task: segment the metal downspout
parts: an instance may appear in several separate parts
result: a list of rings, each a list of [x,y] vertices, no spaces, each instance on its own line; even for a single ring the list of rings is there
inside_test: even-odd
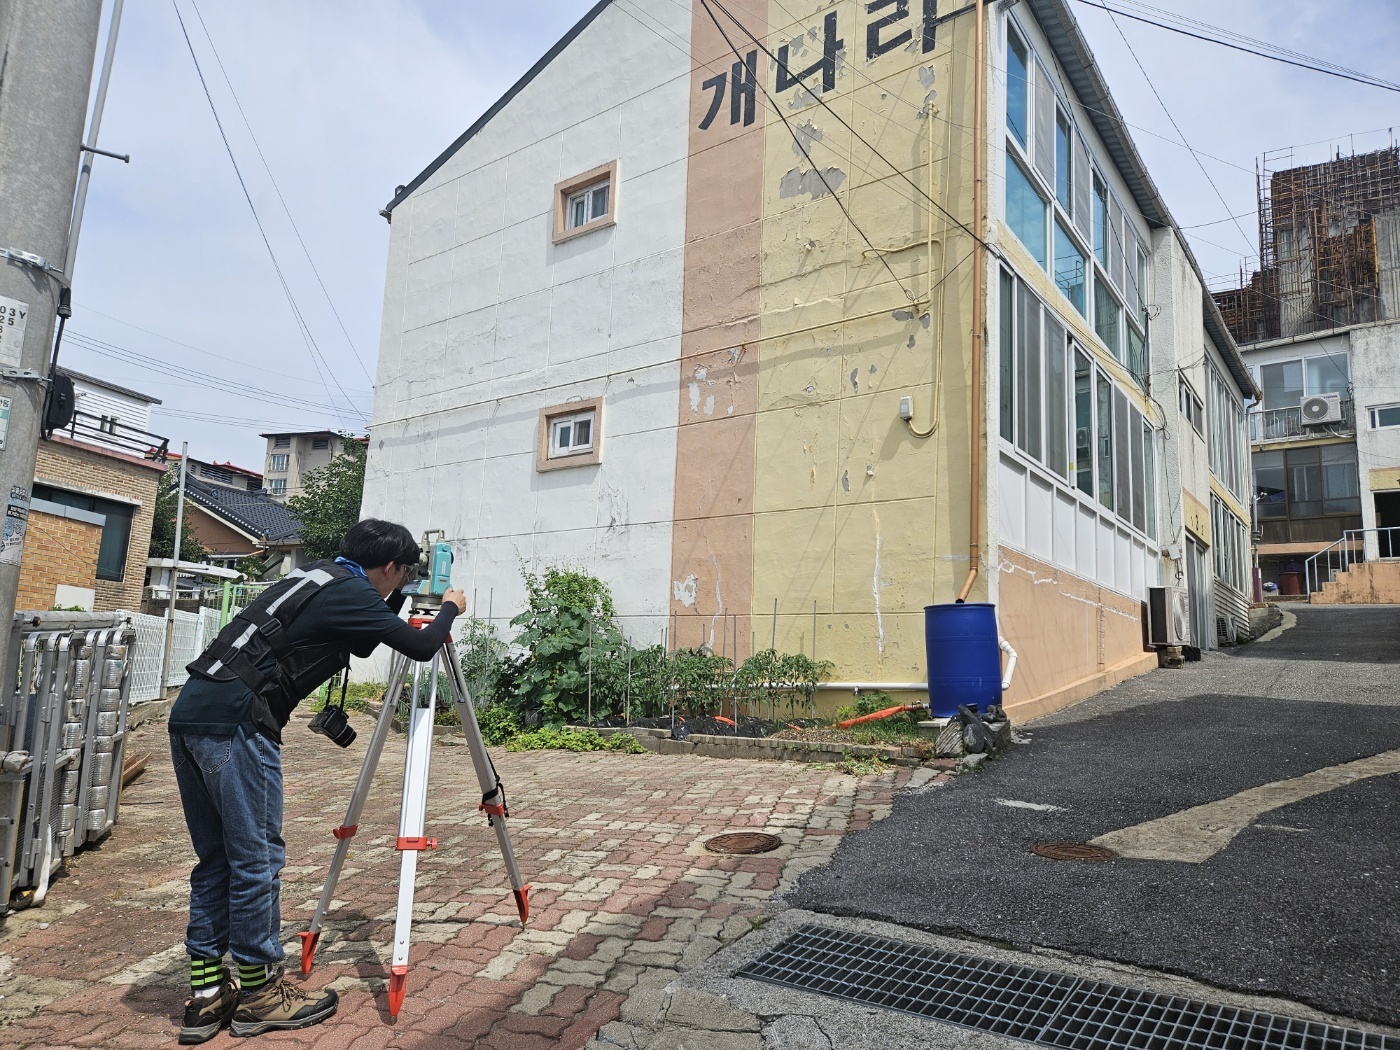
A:
[[[976,39],[974,57],[974,118],[973,122],[974,154],[973,222],[975,230],[974,241],[972,361],[970,379],[969,454],[970,485],[969,498],[969,571],[955,600],[960,603],[966,600],[978,575],[980,558],[981,438],[984,392],[982,388],[985,319],[983,305],[983,292],[985,261],[983,232],[984,228],[985,137],[984,130],[985,60],[985,0],[976,0]]]

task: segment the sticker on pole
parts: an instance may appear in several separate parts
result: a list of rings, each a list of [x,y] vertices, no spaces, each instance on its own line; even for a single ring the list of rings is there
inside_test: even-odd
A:
[[[30,505],[30,492],[22,486],[16,485],[11,487],[4,520],[3,533],[0,537],[0,564],[19,565],[21,561]]]
[[[22,358],[23,343],[29,308],[28,304],[20,301],[0,296],[0,364],[19,365]]]
[[[8,397],[0,397],[0,451],[5,450],[12,405],[12,399]]]

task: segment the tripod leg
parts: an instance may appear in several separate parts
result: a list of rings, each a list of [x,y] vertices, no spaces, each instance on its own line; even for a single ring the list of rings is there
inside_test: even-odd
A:
[[[426,805],[440,658],[436,655],[426,668],[421,664],[415,665],[399,834],[397,847],[401,852],[401,868],[389,986],[389,1007],[391,1016],[397,1016],[403,1001],[408,965],[418,851],[436,848],[436,840],[425,837]]]
[[[503,787],[492,763],[479,727],[461,667],[450,642],[445,643],[441,657],[448,670],[456,707],[482,792],[481,809],[494,829],[511,884],[522,926],[529,921],[529,886],[524,882],[514,854],[507,827],[507,812]]]
[[[408,662],[406,657],[395,654],[389,673],[389,684],[378,720],[368,743],[362,768],[351,797],[343,824],[331,832],[338,841],[319,901],[308,930],[299,934],[302,943],[301,970],[304,974],[310,972],[321,929],[332,902],[335,888],[370,789],[402,690]]]

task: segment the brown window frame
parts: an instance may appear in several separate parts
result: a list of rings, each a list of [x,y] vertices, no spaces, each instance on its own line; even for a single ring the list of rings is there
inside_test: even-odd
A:
[[[553,243],[557,244],[607,226],[615,225],[616,220],[618,189],[618,162],[614,160],[555,184],[553,214]],[[603,182],[609,186],[607,212],[577,227],[569,228],[567,224],[567,206],[570,197],[582,190]]]
[[[552,405],[540,410],[537,438],[536,459],[536,472],[542,472],[567,468],[595,465],[601,462],[602,439],[602,398],[592,398]],[[593,412],[592,445],[590,451],[556,456],[550,456],[550,433],[553,421],[561,417],[581,414],[589,411]]]

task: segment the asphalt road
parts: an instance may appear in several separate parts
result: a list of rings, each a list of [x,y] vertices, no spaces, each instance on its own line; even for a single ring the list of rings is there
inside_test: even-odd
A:
[[[1205,862],[1118,859],[1090,863],[1047,860],[1029,852],[1037,842],[1087,839],[1337,764],[1400,748],[1400,608],[1302,608],[1293,629],[1231,655],[1212,654],[1183,670],[1160,670],[1026,728],[1031,739],[972,775],[939,789],[903,793],[888,818],[845,839],[829,867],[805,875],[788,902],[814,911],[868,918],[1023,947],[1048,947],[1180,974],[1223,988],[1287,998],[1348,1017],[1400,1026],[1400,774],[1369,777],[1261,814]]]

